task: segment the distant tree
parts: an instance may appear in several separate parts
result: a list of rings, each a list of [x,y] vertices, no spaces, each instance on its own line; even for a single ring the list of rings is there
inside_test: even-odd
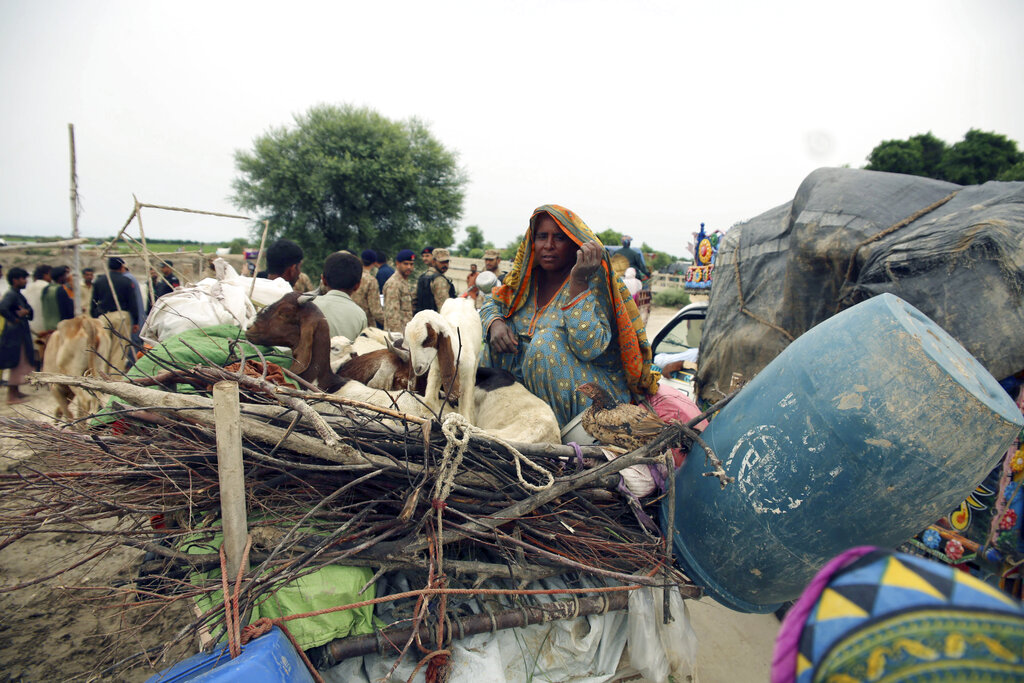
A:
[[[996,180],[1005,181],[1024,181],[1024,161],[1022,161],[1000,173]]]
[[[647,244],[643,242],[641,249],[645,255],[645,261],[651,273],[655,272],[675,261],[676,259],[667,253],[661,252],[655,250]]]
[[[623,234],[622,233],[610,228],[600,232],[595,233],[599,240],[606,246],[621,246],[621,242]]]
[[[963,140],[950,146],[930,132],[912,137],[906,140],[887,140],[876,146],[868,156],[868,162],[865,169],[925,176],[965,185],[977,184],[996,179],[1008,179],[1016,176],[1011,170],[1024,159],[1024,155],[1017,149],[1017,143],[1003,135],[971,129],[965,135]]]
[[[938,168],[939,173],[944,180],[964,185],[973,185],[996,179],[1000,174],[1024,160],[1024,155],[1017,149],[1017,143],[1003,135],[971,129],[965,136],[963,141],[953,144],[943,156]]]
[[[230,254],[242,254],[249,243],[249,240],[245,238],[237,238],[223,245],[230,249]]]
[[[865,168],[869,170],[912,175],[924,175],[923,152],[920,143],[912,140],[889,140],[884,141],[874,148],[868,157],[869,162]]]
[[[518,237],[507,243],[507,244],[501,251],[502,259],[510,262],[514,260],[517,254],[520,245],[522,241],[522,237]]]
[[[485,248],[473,248],[467,252],[466,256],[473,259],[478,259],[483,258],[485,252]]]
[[[327,254],[343,248],[357,253],[366,247],[391,252],[408,247],[418,249],[427,244],[451,244],[454,224],[461,215],[466,177],[456,164],[456,155],[435,139],[424,124],[414,118],[394,122],[369,109],[350,106],[318,105],[295,117],[293,126],[272,128],[254,141],[252,151],[235,151],[235,161],[239,176],[233,181],[235,205],[269,219],[270,239],[289,237],[305,249],[307,262],[318,265]]]
[[[484,236],[481,230],[478,226],[473,225],[466,228],[466,238],[455,248],[455,255],[460,256],[470,256],[470,251],[479,250],[482,256],[483,251],[489,248],[493,248],[493,244],[485,240]]]

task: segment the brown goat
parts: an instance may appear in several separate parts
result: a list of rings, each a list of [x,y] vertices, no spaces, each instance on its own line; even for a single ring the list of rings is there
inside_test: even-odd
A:
[[[309,382],[316,382],[322,391],[330,393],[335,391],[344,383],[330,368],[330,334],[328,322],[322,311],[313,302],[310,296],[291,291],[273,304],[261,310],[245,335],[247,340],[255,344],[287,347],[292,349],[294,361],[291,371]]]
[[[393,391],[411,390],[423,395],[427,385],[427,370],[436,362],[440,370],[441,391],[453,399],[458,398],[460,392],[449,328],[437,315],[437,320],[420,312],[406,328],[406,338],[395,343],[389,343],[389,348],[358,355],[345,362],[337,371],[341,377],[355,380],[371,388]]]

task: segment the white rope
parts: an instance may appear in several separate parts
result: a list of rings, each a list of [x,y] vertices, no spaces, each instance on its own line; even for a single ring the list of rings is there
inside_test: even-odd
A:
[[[453,412],[444,416],[441,428],[447,440],[435,488],[435,499],[444,500],[450,492],[457,471],[469,442],[471,435],[481,436],[504,447],[512,454],[519,483],[526,489],[534,493],[546,490],[554,484],[554,477],[549,471],[538,465],[501,438],[492,435],[473,425],[461,414]],[[524,480],[522,473],[522,463],[547,479],[543,485],[536,485]],[[452,458],[452,450],[459,449]],[[456,430],[461,430],[461,436],[457,435]]]

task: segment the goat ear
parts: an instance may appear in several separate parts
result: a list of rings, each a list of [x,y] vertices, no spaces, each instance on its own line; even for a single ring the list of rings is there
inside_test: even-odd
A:
[[[301,376],[305,379],[312,381],[312,377],[307,377],[305,373],[307,372],[313,359],[314,340],[322,325],[327,326],[326,319],[320,319],[315,326],[304,324],[300,324],[300,338],[298,343],[293,348],[293,363],[292,372]]]
[[[309,381],[315,379],[320,390],[326,393],[332,393],[340,388],[343,383],[339,377],[331,368],[329,355],[330,347],[330,333],[329,324],[326,319],[321,318],[314,329],[311,347],[311,356],[307,369],[307,376],[303,377]]]
[[[425,348],[429,347],[435,349],[438,345],[439,334],[429,322],[424,324],[424,327],[426,331],[426,337],[421,345]]]
[[[404,363],[411,363],[411,351],[404,344],[404,340],[402,337],[394,341],[389,335],[386,339],[387,345],[391,351],[398,355]]]
[[[457,398],[459,395],[459,387],[454,353],[450,338],[446,336],[438,336],[437,343],[438,356],[437,361],[439,365],[443,389],[449,396],[449,398]]]

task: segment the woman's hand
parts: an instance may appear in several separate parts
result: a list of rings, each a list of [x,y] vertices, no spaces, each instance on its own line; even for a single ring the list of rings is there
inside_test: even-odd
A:
[[[577,260],[570,273],[570,297],[575,297],[589,288],[589,278],[597,271],[601,264],[604,248],[594,241],[583,243],[577,253]]]
[[[502,353],[514,353],[518,346],[518,342],[509,325],[504,320],[498,319],[493,322],[489,329],[489,340],[492,350]]]

